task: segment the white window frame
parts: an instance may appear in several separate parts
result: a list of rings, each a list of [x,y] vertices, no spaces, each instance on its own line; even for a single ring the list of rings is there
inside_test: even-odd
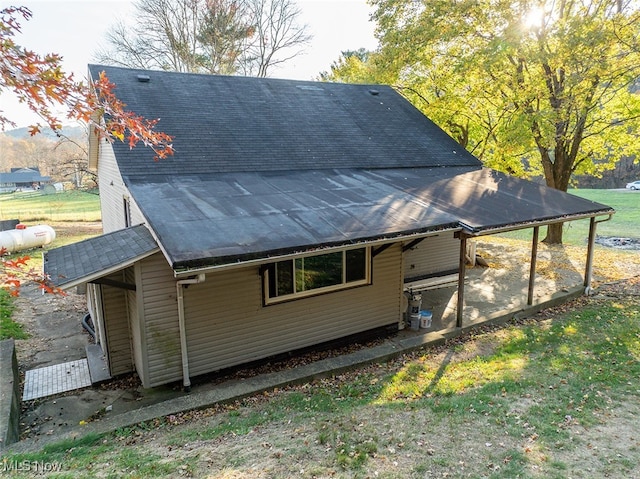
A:
[[[337,251],[316,253],[297,257],[289,259],[293,262],[293,274],[292,278],[294,291],[295,292],[274,297],[270,297],[269,293],[270,289],[270,271],[277,263],[289,260],[283,260],[270,263],[263,269],[263,296],[265,305],[275,304],[318,295],[367,285],[371,285],[372,256],[370,247],[357,247]],[[317,256],[336,253],[341,252],[343,257],[342,264],[342,282],[338,284],[301,291],[295,291],[296,287],[296,260]],[[363,279],[347,282],[346,279],[346,252],[364,248],[365,252],[365,270]]]

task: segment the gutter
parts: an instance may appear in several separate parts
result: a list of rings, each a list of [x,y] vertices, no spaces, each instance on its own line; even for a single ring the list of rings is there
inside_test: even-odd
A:
[[[346,249],[353,248],[371,247],[405,241],[416,240],[432,236],[436,236],[446,232],[452,232],[456,233],[460,232],[463,228],[459,226],[449,226],[444,228],[421,233],[405,234],[393,237],[370,241],[365,241],[326,247],[314,250],[306,250],[292,253],[276,255],[254,259],[216,265],[195,267],[182,269],[174,269],[174,277],[178,278],[192,275],[247,267],[247,266],[258,265],[292,259],[308,255],[311,253],[329,253]]]
[[[544,220],[521,223],[499,227],[489,228],[481,230],[475,228],[462,222],[460,224],[464,229],[466,234],[470,236],[476,237],[501,233],[531,228],[538,226],[545,226],[556,223],[573,221],[590,218],[598,216],[608,215],[610,217],[604,221],[608,221],[616,211],[612,209],[604,211],[585,213]]]
[[[203,272],[195,277],[176,281],[178,312],[179,328],[181,351],[181,357],[183,376],[183,386],[186,392],[190,391],[191,382],[190,381],[186,332],[184,306],[184,287],[188,287],[188,285],[201,283],[205,281],[206,276]]]

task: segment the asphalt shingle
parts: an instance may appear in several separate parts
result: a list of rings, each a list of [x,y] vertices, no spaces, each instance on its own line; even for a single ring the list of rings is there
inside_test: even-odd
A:
[[[117,231],[46,251],[44,255],[44,272],[55,285],[62,288],[100,276],[105,272],[120,267],[124,267],[136,260],[158,250],[158,246],[148,229],[143,224],[133,227]]]
[[[212,75],[204,75],[148,71],[91,65],[90,72],[95,79],[102,70],[116,86],[115,93],[135,112],[151,119],[159,118],[158,129],[174,136],[175,155],[152,165],[154,153],[142,147],[130,150],[127,144],[116,142],[114,147],[124,178],[204,174],[231,172],[280,171],[344,168],[388,168],[409,167],[480,166],[480,162],[390,87]],[[138,74],[149,75],[149,82],[138,82]]]

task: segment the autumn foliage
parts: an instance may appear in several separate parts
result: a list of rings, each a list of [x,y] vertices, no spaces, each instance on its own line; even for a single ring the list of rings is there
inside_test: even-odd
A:
[[[42,56],[15,43],[14,38],[21,30],[21,20],[29,21],[32,12],[26,7],[10,7],[0,10],[0,94],[10,92],[43,120],[45,126],[57,131],[63,127],[56,111],[57,107],[66,110],[66,119],[85,122],[94,126],[96,133],[110,140],[126,141],[131,148],[141,144],[152,149],[156,155],[156,159],[163,158],[173,154],[172,137],[155,129],[159,120],[150,120],[126,110],[126,105],[117,99],[114,86],[104,74],[92,82],[77,81],[72,74],[66,74],[61,67],[62,57],[54,52]],[[0,110],[0,128],[4,130],[8,126],[17,126]],[[30,127],[30,132],[33,136],[43,128],[43,124],[37,124]]]
[[[66,110],[66,120],[83,122],[93,126],[92,131],[110,141],[124,141],[132,148],[140,144],[153,149],[157,160],[173,154],[172,137],[155,129],[159,120],[150,120],[126,110],[126,105],[117,99],[114,84],[103,74],[91,82],[76,81],[73,74],[64,73],[62,66],[62,57],[54,52],[42,56],[19,45],[13,40],[21,31],[21,22],[30,20],[32,12],[24,6],[4,8],[0,10],[0,94],[12,94],[41,118],[42,122],[31,126],[29,131],[33,136],[46,127],[58,132],[63,126],[58,113],[59,109]],[[28,255],[13,259],[6,258],[6,250],[0,250],[0,287],[7,288],[12,295],[18,295],[24,281],[36,283],[46,292],[61,293],[40,273],[28,267]],[[0,130],[17,126],[0,109]]]
[[[48,293],[65,294],[62,290],[52,285],[48,278],[44,276],[33,268],[29,267],[28,263],[30,256],[22,256],[15,259],[6,258],[7,251],[4,247],[0,249],[0,258],[2,271],[0,287],[7,289],[12,297],[19,295],[21,285],[25,282],[29,282],[37,284],[44,291]]]

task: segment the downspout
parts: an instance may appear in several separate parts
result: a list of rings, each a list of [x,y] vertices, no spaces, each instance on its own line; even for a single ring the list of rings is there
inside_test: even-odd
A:
[[[204,282],[206,277],[205,273],[201,273],[194,277],[182,280],[178,280],[176,283],[178,310],[179,328],[181,351],[181,357],[183,377],[183,386],[185,391],[189,393],[191,385],[189,371],[188,354],[186,332],[184,306],[184,291],[183,286],[187,286],[193,284],[198,284]]]
[[[592,279],[593,260],[594,250],[596,226],[598,223],[602,223],[608,221],[612,219],[613,214],[609,214],[608,218],[599,221],[595,221],[595,217],[591,217],[590,223],[588,243],[588,247],[585,271],[585,276],[583,285],[585,289],[583,294],[590,295],[592,291],[591,285]]]

